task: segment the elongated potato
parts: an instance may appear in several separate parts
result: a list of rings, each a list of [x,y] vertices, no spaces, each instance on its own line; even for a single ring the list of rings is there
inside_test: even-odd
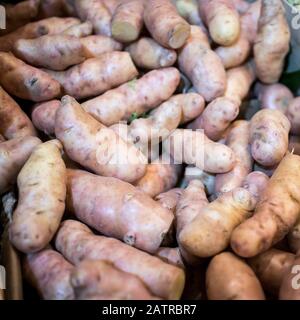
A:
[[[300,156],[291,154],[287,154],[280,163],[269,181],[267,186],[257,206],[253,217],[247,220],[234,230],[231,239],[231,247],[237,254],[243,257],[252,257],[267,250],[273,245],[283,239],[296,222],[298,218],[300,207],[300,199],[299,195],[300,181],[299,169],[300,165]]]
[[[111,19],[112,17],[109,11],[102,1],[96,0],[75,0],[74,2],[76,11],[78,15],[82,21],[89,21],[92,23],[93,27],[95,33],[107,36],[111,36]]]
[[[115,177],[128,182],[133,182],[142,177],[145,173],[147,161],[143,154],[134,146],[120,138],[114,131],[106,127],[97,121],[83,110],[76,100],[68,96],[62,98],[60,109],[56,111],[55,132],[56,136],[63,144],[66,152],[70,158],[83,166],[99,175]]]
[[[20,172],[18,176],[19,199],[17,208],[14,212],[12,221],[9,230],[10,240],[15,247],[19,250],[26,253],[31,253],[36,252],[46,247],[53,237],[58,228],[64,212],[65,207],[66,187],[66,168],[61,156],[62,144],[57,140],[53,140],[44,143],[36,147],[28,160]]]
[[[159,70],[153,70],[137,80],[133,80],[115,89],[107,91],[105,94],[87,101],[82,104],[83,108],[100,122],[108,126],[116,123],[122,120],[129,120],[133,113],[140,115],[156,107],[164,101],[171,97],[180,81],[180,76],[178,70],[175,68],[167,68]]]
[[[45,19],[39,21],[30,23],[24,26],[19,28],[15,31],[1,37],[0,38],[0,51],[4,51],[7,52],[11,51],[15,42],[20,39],[30,39],[39,37],[48,34],[58,34],[62,32],[72,26],[80,23],[80,20],[76,18],[64,18],[53,17]]]
[[[130,54],[134,62],[138,67],[148,69],[156,69],[164,67],[169,67],[173,65],[176,61],[177,57],[176,51],[171,49],[166,48],[162,46],[152,39],[147,37],[142,37],[137,41],[129,45],[126,49]]]
[[[44,249],[44,250],[34,253],[26,255],[24,261],[24,272],[28,282],[36,288],[43,299],[48,300],[74,300],[74,292],[70,282],[71,273],[74,268],[69,262],[65,260],[63,256],[56,251],[49,249]]]
[[[56,238],[56,247],[68,260],[77,265],[83,260],[91,259],[94,260],[105,260],[112,263],[119,269],[137,276],[142,280],[155,296],[161,297],[167,299],[179,299],[182,293],[185,281],[185,275],[182,269],[166,263],[160,259],[125,244],[115,239],[102,236],[94,236],[89,228],[79,222],[72,220],[68,220],[63,222]]]
[[[55,120],[56,112],[59,108],[61,104],[59,100],[52,100],[50,101],[41,103],[36,105],[33,110],[31,115],[32,121],[35,127],[39,130],[43,132],[48,135],[53,136],[55,132]]]
[[[0,194],[4,193],[10,189],[16,181],[19,172],[29,157],[34,148],[42,142],[38,138],[29,136],[26,136],[18,138],[13,139],[1,143],[0,146]]]
[[[246,177],[250,172],[252,170],[253,162],[250,151],[250,125],[248,121],[242,120],[238,120],[233,123],[226,138],[226,145],[230,147],[233,151],[235,153],[236,159],[235,165],[233,169],[227,173],[219,174],[216,176],[215,185],[215,191],[217,194],[231,191],[236,188],[242,186],[243,182]]]
[[[65,93],[72,96],[76,99],[81,99],[93,96],[96,96],[110,89],[135,78],[139,74],[133,63],[128,52],[111,52],[109,53],[105,53],[97,58],[92,58],[85,61],[82,64],[74,66],[65,71],[55,71],[45,70],[49,74],[61,84]]]
[[[258,24],[258,32],[254,46],[254,57],[256,68],[256,74],[260,81],[270,84],[278,81],[283,70],[285,58],[289,50],[290,38],[290,31],[286,19],[283,5],[281,0],[262,0],[262,4],[261,13]]]
[[[84,50],[79,38],[65,35],[48,35],[33,39],[21,39],[16,42],[14,46],[14,52],[16,56],[34,66],[47,68],[53,70],[63,70],[70,66],[82,63],[85,59]]]
[[[248,262],[254,271],[256,275],[260,281],[264,289],[277,297],[279,293],[280,288],[284,275],[294,262],[295,256],[294,254],[273,248],[252,258],[248,259]]]
[[[143,25],[144,1],[136,0],[121,0],[119,5],[116,8],[113,15],[111,25],[111,30],[113,38],[121,42],[131,42],[137,40],[142,29]]]
[[[286,116],[281,112],[277,110],[267,109],[263,109],[255,114],[250,121],[250,140],[252,157],[260,164],[264,166],[273,166],[279,163],[284,156],[288,149],[288,136],[290,128],[290,123]]]
[[[150,294],[144,283],[136,276],[122,271],[113,266],[114,265],[103,260],[87,260],[82,262],[72,271],[70,281],[75,293],[76,300],[155,300],[159,299]]]
[[[173,212],[175,211],[176,207],[181,196],[183,192],[183,189],[179,188],[174,188],[166,192],[160,194],[155,197],[155,200],[159,202],[163,207],[168,209]]]
[[[190,25],[178,14],[176,9],[170,0],[149,0],[145,2],[144,18],[145,24],[148,30],[152,36],[157,42],[166,47],[170,48],[177,49],[183,46],[190,34]]]
[[[18,59],[11,54],[3,52],[0,52],[0,73],[3,75],[0,79],[0,83],[7,92],[20,98],[30,100],[37,102],[48,100],[52,99],[60,95],[60,84],[45,72],[26,64],[22,61]]]
[[[209,300],[265,300],[265,296],[259,281],[250,267],[241,259],[229,252],[224,252],[212,258],[206,273],[206,281],[207,295]]]
[[[203,258],[213,256],[225,250],[230,242],[230,238],[233,231],[239,224],[251,216],[252,212],[256,205],[255,201],[250,192],[243,188],[236,188],[230,192],[225,193],[221,195],[215,200],[206,206],[203,207],[194,218],[186,224],[179,234],[179,241],[183,248],[192,254]]]
[[[219,97],[214,100],[210,103],[206,107],[201,115],[188,125],[188,128],[196,130],[199,129],[203,129],[206,136],[211,140],[216,141],[220,139],[233,120],[238,116],[239,110],[239,104],[236,100],[226,97]]]
[[[216,143],[207,138],[202,131],[193,131],[185,129],[176,129],[163,143],[163,148],[167,154],[170,154],[174,159],[176,163],[181,163],[192,164],[210,173],[222,173],[230,171],[233,167],[235,162],[235,157],[233,151],[228,147],[222,144]]]
[[[299,268],[300,262],[299,254],[298,252],[292,264],[285,273],[281,284],[279,295],[279,299],[282,300],[300,300],[299,276],[299,274],[300,266]]]
[[[145,175],[134,184],[140,190],[144,192],[153,198],[161,193],[165,192],[169,190],[175,186],[178,180],[180,173],[181,169],[180,165],[169,164],[159,163],[161,162],[155,163],[148,164]]]
[[[199,0],[199,5],[200,15],[207,26],[208,26],[209,32],[214,42],[224,46],[228,46],[234,43],[238,39],[240,32],[240,26],[239,15],[232,4],[230,0]]]
[[[2,87],[0,87],[0,132],[6,139],[10,139],[22,137],[27,136],[35,136],[36,132],[30,120],[15,101],[4,91]]]
[[[130,245],[145,251],[154,253],[160,246],[171,226],[174,218],[172,213],[133,186],[127,183],[114,178],[101,177],[90,174],[83,171],[73,170],[68,170],[68,202],[69,210],[74,212],[78,219],[97,230],[104,235],[119,239]]]
[[[211,101],[218,97],[222,96],[224,94],[226,87],[226,75],[225,70],[220,59],[215,52],[211,50],[206,35],[199,26],[191,26],[191,34],[187,41],[179,53],[178,60],[180,70],[190,79],[194,87],[199,94],[203,96],[206,101]]]

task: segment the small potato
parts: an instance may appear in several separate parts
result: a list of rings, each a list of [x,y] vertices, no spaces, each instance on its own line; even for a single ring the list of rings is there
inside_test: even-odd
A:
[[[156,69],[164,67],[168,67],[172,66],[176,62],[177,56],[176,51],[171,49],[167,49],[160,45],[152,39],[147,37],[142,37],[138,41],[131,44],[126,49],[130,54],[134,62],[138,67],[153,70],[151,69]]]
[[[248,260],[249,265],[251,266],[261,283],[264,289],[277,297],[279,293],[280,287],[285,273],[289,270],[293,263],[295,258],[295,255],[291,253],[275,249],[271,249],[261,254]]]
[[[284,156],[288,149],[288,136],[290,128],[290,123],[286,116],[277,110],[263,109],[255,114],[250,121],[250,140],[252,157],[260,164],[264,166],[273,166],[279,163]]]
[[[70,95],[76,99],[81,99],[93,96],[96,96],[110,89],[135,78],[138,74],[138,72],[133,63],[128,52],[111,52],[109,53],[105,53],[97,58],[92,58],[85,61],[81,64],[72,67],[65,71],[55,71],[45,70],[46,72],[60,83],[67,95]]]
[[[18,179],[19,199],[17,208],[14,212],[9,231],[10,240],[15,247],[22,252],[29,253],[36,252],[46,247],[53,237],[58,228],[64,212],[65,207],[66,187],[66,168],[61,156],[62,145],[57,139],[43,143],[36,147],[28,160],[18,175]]]
[[[159,298],[154,297],[148,290],[144,283],[136,276],[122,271],[118,269],[112,264],[103,260],[86,260],[82,262],[72,271],[70,281],[75,293],[75,298],[78,300],[158,300]]]
[[[145,24],[148,30],[154,39],[163,46],[168,48],[177,49],[182,47],[186,41],[190,34],[190,26],[177,12],[176,7],[172,4],[170,0],[147,0],[145,3],[144,18]]]
[[[6,139],[10,139],[22,137],[27,136],[35,136],[36,132],[30,120],[15,101],[4,91],[2,87],[0,87],[0,132]]]
[[[74,292],[70,282],[71,273],[74,268],[61,254],[51,249],[45,249],[36,253],[26,255],[24,261],[24,271],[25,277],[30,284],[36,288],[41,296],[45,300],[74,300]]]
[[[0,52],[0,72],[3,76],[0,79],[0,83],[7,92],[20,98],[30,100],[37,102],[49,100],[59,96],[61,91],[60,84],[45,72],[26,64],[22,61],[18,59],[11,54],[3,52]]]
[[[241,259],[229,252],[224,252],[212,258],[206,273],[206,281],[207,295],[209,300],[265,300],[265,296],[259,281],[250,267]]]
[[[0,147],[0,195],[7,191],[13,186],[16,181],[18,174],[29,157],[33,150],[41,141],[37,137],[25,136],[24,137],[16,138],[7,141],[1,142]]]
[[[59,108],[61,104],[59,100],[50,100],[52,101],[45,102],[35,105],[31,115],[34,126],[39,130],[50,136],[54,136],[55,132],[55,120],[56,112]]]

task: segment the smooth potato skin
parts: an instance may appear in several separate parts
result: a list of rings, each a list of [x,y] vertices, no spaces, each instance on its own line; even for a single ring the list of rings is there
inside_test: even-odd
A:
[[[161,297],[167,299],[179,299],[183,290],[185,279],[184,272],[179,268],[163,262],[158,258],[136,249],[121,242],[116,239],[93,235],[89,228],[79,222],[72,220],[65,220],[62,224],[56,238],[56,248],[70,261],[76,265],[83,260],[89,259],[96,260],[105,260],[114,264],[118,269],[138,276],[147,286],[155,296]]]
[[[288,149],[288,136],[290,128],[290,123],[286,116],[281,112],[277,110],[263,109],[255,114],[250,121],[250,136],[251,152],[252,156],[260,165],[270,167],[279,163],[286,153]]]
[[[36,136],[36,131],[33,125],[28,117],[14,100],[6,93],[2,87],[0,87],[0,133],[7,139],[12,139],[27,136]]]
[[[92,34],[93,30],[92,24],[88,21],[81,23],[70,27],[61,33],[64,35],[73,36],[78,38],[90,36]]]
[[[178,58],[179,68],[191,81],[194,87],[199,94],[203,96],[206,101],[211,101],[224,94],[226,87],[226,73],[221,60],[214,51],[211,50],[206,36],[200,27],[196,26],[191,26],[191,34],[187,41],[179,53]]]
[[[77,170],[68,170],[68,204],[70,211],[74,212],[78,219],[97,230],[102,234],[119,239],[132,246],[148,252],[155,252],[161,244],[172,225],[174,217],[172,213],[130,184],[114,178],[101,177]]]
[[[64,18],[53,17],[45,19],[35,22],[29,23],[6,35],[0,37],[0,51],[8,52],[12,50],[15,42],[20,39],[30,39],[37,38],[44,35],[49,34],[58,34],[62,32],[72,26],[80,23],[80,20],[76,18]]]
[[[26,253],[31,253],[36,252],[46,247],[53,237],[58,228],[64,212],[65,207],[66,187],[66,168],[61,156],[62,144],[57,140],[51,140],[36,147],[28,160],[18,175],[18,180],[19,198],[18,205],[13,215],[13,219],[10,225],[9,234],[11,243],[20,251]]]
[[[103,260],[87,260],[82,262],[72,271],[70,281],[75,293],[76,300],[154,300],[160,299],[151,295],[150,293],[142,281],[136,276],[122,271],[113,266],[114,265]]]
[[[133,113],[140,115],[156,107],[171,96],[175,92],[180,80],[180,74],[176,68],[163,68],[165,69],[151,71],[139,79],[128,82],[115,89],[110,90],[100,96],[85,102],[82,105],[85,111],[89,113],[99,121],[105,125],[109,126],[123,120],[129,120]]]
[[[291,266],[286,271],[281,284],[279,295],[279,299],[282,300],[300,300],[300,289],[298,288],[299,284],[299,269],[300,261],[299,252],[298,252]],[[294,286],[296,285],[297,286],[293,288],[293,284]]]
[[[46,73],[41,70],[31,66],[18,59],[11,54],[4,52],[0,52],[0,71],[3,76],[0,78],[0,83],[7,92],[20,98],[38,102],[52,99],[60,95],[60,84]]]
[[[248,263],[252,268],[260,281],[264,289],[268,292],[277,296],[278,296],[281,284],[284,276],[287,271],[291,267],[293,263],[295,258],[294,254],[276,249],[273,248],[252,258],[248,259]]]
[[[265,296],[260,284],[251,268],[241,259],[229,252],[224,252],[212,258],[206,273],[206,283],[207,295],[209,300],[265,300]]]
[[[137,76],[138,72],[133,63],[128,52],[111,52],[109,53],[104,53],[97,58],[91,58],[78,65],[76,65],[65,71],[56,71],[44,70],[61,84],[65,93],[77,99],[81,99],[96,96],[103,93],[112,88],[131,80]]]
[[[185,266],[182,258],[181,253],[179,248],[160,247],[156,253],[156,255],[164,261],[168,263],[183,269],[185,269]]]
[[[16,181],[19,172],[29,157],[34,148],[42,142],[36,137],[27,136],[19,138],[11,139],[7,141],[1,142],[0,147],[0,194],[4,193],[10,189]]]
[[[253,45],[255,41],[257,35],[258,27],[258,21],[260,17],[261,9],[261,5],[262,1],[261,0],[257,0],[249,4],[248,10],[242,15],[241,14],[240,20],[241,24],[242,32],[247,38],[251,45]]]
[[[55,133],[58,139],[63,143],[65,151],[71,159],[97,174],[104,176],[115,177],[128,182],[135,182],[145,174],[146,166],[147,161],[145,157],[136,147],[122,139],[112,130],[104,126],[83,110],[76,100],[66,95],[62,100],[60,108],[56,111],[55,129]]]
[[[154,39],[163,46],[168,48],[177,49],[183,46],[190,34],[190,25],[178,14],[176,9],[174,5],[168,0],[149,0],[145,2],[144,19],[145,24],[148,30]]]
[[[82,45],[80,39],[72,36],[64,35],[47,35],[34,39],[19,39],[14,45],[14,52],[19,58],[33,66],[42,67],[53,70],[64,70],[70,66],[82,63],[85,59],[84,50]]]
[[[283,239],[296,222],[299,214],[299,205],[300,199],[299,195],[300,181],[300,157],[292,154],[287,154],[280,163],[269,181],[267,186],[257,206],[253,217],[244,222],[234,230],[231,239],[231,247],[239,256],[246,257],[253,257],[260,253],[269,249],[273,245]]]
[[[70,282],[71,273],[74,268],[61,254],[51,249],[45,249],[36,253],[26,255],[24,259],[24,268],[25,278],[37,289],[44,300],[74,300],[74,292]]]
[[[34,108],[31,115],[32,121],[35,127],[46,134],[52,136],[55,134],[55,121],[56,113],[60,106],[61,105],[60,100],[51,100],[51,101],[40,103],[34,106]]]
[[[155,200],[159,202],[164,208],[168,209],[174,213],[175,210],[178,202],[183,192],[183,189],[179,188],[174,188],[166,192],[160,194],[155,197]]]
[[[192,164],[210,173],[222,173],[230,171],[233,168],[235,160],[235,156],[232,150],[228,147],[219,143],[216,143],[207,138],[202,131],[193,131],[185,129],[176,129],[163,143],[163,150],[170,154],[175,161],[183,162],[187,164]]]
[[[247,175],[243,182],[242,187],[249,191],[252,194],[257,204],[260,199],[268,184],[269,178],[265,173],[257,171],[253,171]]]
[[[279,79],[283,70],[285,58],[289,50],[290,36],[290,30],[285,16],[283,4],[280,0],[262,0],[262,4],[261,13],[258,24],[258,32],[254,46],[254,57],[256,68],[256,73],[259,80],[265,83],[270,84],[277,82]]]
[[[151,70],[160,68],[165,67],[170,67],[175,64],[177,58],[177,54],[175,50],[169,49],[162,46],[155,41],[151,38],[147,37],[143,37],[135,42],[129,45],[126,49],[130,54],[135,64],[140,67]]]

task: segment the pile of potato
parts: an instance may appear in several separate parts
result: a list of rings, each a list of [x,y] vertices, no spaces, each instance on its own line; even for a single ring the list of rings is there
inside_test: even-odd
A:
[[[43,299],[213,299],[229,300],[300,299],[300,284],[296,270],[300,264],[300,155],[300,99],[279,81],[289,49],[290,32],[281,0],[257,0],[251,3],[239,0],[28,0],[7,7],[7,29],[0,32],[0,192],[4,209],[9,218],[9,238],[12,245],[20,252],[24,279],[34,287]]]

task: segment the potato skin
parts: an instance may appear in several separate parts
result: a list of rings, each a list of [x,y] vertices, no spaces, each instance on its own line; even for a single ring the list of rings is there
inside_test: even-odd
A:
[[[97,260],[99,259],[108,261],[114,264],[116,268],[135,275],[139,277],[147,286],[155,296],[161,297],[167,299],[179,299],[183,290],[185,280],[185,276],[183,270],[169,264],[165,263],[158,258],[136,249],[121,242],[116,239],[93,235],[89,228],[79,222],[72,220],[65,220],[62,224],[56,238],[56,248],[70,261],[76,265],[81,261],[88,259]]]
[[[11,54],[4,52],[0,52],[0,71],[3,76],[0,78],[0,83],[7,92],[20,98],[30,100],[37,102],[48,100],[52,99],[60,95],[60,84],[46,73],[38,69],[26,64],[22,61],[18,59]]]
[[[273,248],[254,257],[247,260],[247,261],[254,271],[261,283],[264,289],[268,292],[276,296],[278,296],[280,288],[284,275],[294,262],[295,256],[294,254]]]
[[[29,118],[28,117],[19,106],[13,99],[13,98],[8,95],[2,87],[0,87],[0,133],[7,139],[12,139],[27,136],[36,136],[36,131]]]
[[[256,68],[256,74],[260,81],[270,84],[278,81],[283,70],[285,57],[289,51],[290,35],[290,31],[286,19],[283,5],[281,0],[262,0],[262,4],[261,13],[258,24],[258,32],[254,46],[254,57]]]
[[[62,32],[72,26],[80,23],[80,19],[70,17],[68,18],[64,18],[53,17],[45,19],[35,22],[29,23],[26,25],[17,29],[17,30],[1,37],[0,38],[0,51],[8,52],[11,51],[15,42],[20,39],[30,39],[37,38],[44,35],[49,34],[58,34]]]
[[[103,260],[84,260],[72,271],[70,281],[75,293],[76,300],[156,300],[160,298],[152,296],[142,281],[136,276],[122,271],[113,266],[114,265]]]
[[[156,256],[160,258],[164,261],[168,263],[183,269],[185,269],[185,266],[179,248],[160,247],[156,253]]]
[[[296,222],[299,214],[299,205],[300,199],[299,195],[300,181],[300,156],[291,154],[287,154],[280,163],[269,181],[267,186],[257,206],[253,217],[247,220],[234,230],[231,239],[231,247],[237,254],[243,257],[252,257],[262,252],[267,250],[273,245],[285,237],[285,236]]]
[[[145,251],[154,253],[158,248],[171,227],[174,217],[172,213],[130,184],[114,178],[101,177],[78,170],[68,170],[68,202],[69,210],[73,212],[79,220],[99,231],[101,234],[119,239],[130,245]]]
[[[173,212],[175,211],[177,204],[183,192],[183,189],[179,188],[175,188],[163,193],[161,193],[155,197],[155,200],[159,202],[163,207],[172,211]]]
[[[137,188],[153,198],[158,195],[169,190],[175,186],[178,180],[181,169],[180,165],[169,164],[157,163],[152,163],[147,165],[146,174],[134,184]]]
[[[257,0],[249,4],[249,7],[245,13],[241,15],[240,19],[242,31],[247,38],[251,45],[253,45],[255,41],[257,35],[258,27],[258,21],[260,17],[261,9],[261,5],[262,1],[261,0]]]
[[[61,156],[62,145],[57,139],[43,143],[36,147],[28,160],[18,175],[19,198],[18,205],[13,215],[13,219],[10,225],[9,232],[10,241],[20,252],[31,253],[36,252],[46,247],[53,237],[58,228],[64,212],[65,207],[66,187],[66,168]]]
[[[85,111],[89,113],[99,121],[105,125],[109,126],[118,122],[121,120],[129,120],[133,113],[140,115],[156,107],[164,101],[171,97],[180,81],[180,74],[176,68],[165,68],[163,69],[151,71],[139,79],[128,82],[115,89],[109,90],[102,95],[93,99],[86,101],[82,105]]]
[[[298,252],[292,264],[288,270],[286,270],[281,286],[279,294],[279,299],[282,300],[300,300],[299,278],[299,269],[300,261],[299,252]]]
[[[183,46],[190,34],[190,25],[178,14],[176,9],[174,5],[168,0],[147,0],[145,3],[144,17],[144,21],[147,28],[150,33],[155,40],[163,46],[168,48],[177,49]]]
[[[264,293],[259,282],[251,268],[241,259],[229,252],[224,252],[212,258],[206,273],[206,281],[207,295],[209,300],[265,300]]]
[[[162,46],[152,39],[148,37],[143,37],[135,42],[129,45],[126,49],[130,54],[134,62],[138,67],[152,70],[153,69],[158,69],[164,67],[170,67],[175,64],[177,58],[177,54],[175,50],[169,49]]]
[[[114,87],[131,80],[137,76],[138,72],[133,63],[128,52],[111,52],[109,53],[105,53],[97,58],[91,58],[78,65],[72,67],[65,71],[58,71],[44,70],[61,84],[66,94],[72,96],[76,99],[81,99],[99,95]]]
[[[288,235],[288,240],[289,248],[290,248],[292,252],[297,253],[300,249],[300,216],[297,221],[291,229]]]
[[[38,67],[42,67],[53,70],[64,70],[70,66],[82,63],[85,59],[84,51],[80,39],[72,36],[64,35],[47,35],[34,39],[21,39],[16,42],[13,50],[15,55],[24,61],[25,61],[31,65]]]
[[[115,177],[128,182],[133,182],[142,177],[145,173],[147,161],[145,157],[136,147],[120,138],[114,131],[104,126],[83,110],[76,100],[68,96],[62,98],[60,108],[56,111],[55,129],[55,133],[57,137],[63,144],[66,152],[70,158],[83,166],[99,175]]]
[[[4,193],[10,189],[16,181],[19,172],[29,157],[34,148],[42,142],[36,137],[26,136],[25,137],[15,138],[7,141],[1,142],[0,147],[0,194]]]
[[[257,204],[260,199],[262,195],[268,184],[269,178],[265,173],[257,171],[253,171],[247,175],[243,182],[242,187],[249,191],[252,194]]]
[[[111,24],[112,36],[115,39],[121,42],[131,42],[137,40],[142,29],[143,25],[144,2],[139,0],[122,0],[116,8],[113,15]]]
[[[211,173],[222,173],[230,171],[234,167],[235,157],[233,151],[228,147],[219,143],[216,143],[207,138],[203,132],[199,131],[193,131],[185,129],[176,129],[163,143],[163,149],[178,163],[183,163],[196,165],[199,168]]]
[[[215,187],[215,191],[217,194],[231,191],[235,188],[242,186],[243,182],[246,177],[250,172],[252,170],[253,162],[250,151],[250,125],[248,121],[242,120],[238,120],[233,123],[229,130],[226,140],[226,145],[232,149],[236,157],[236,161],[235,165],[233,169],[227,173],[220,174],[216,176]]]
[[[239,15],[232,4],[230,0],[203,0],[198,2],[199,4],[200,15],[208,27],[209,28],[209,32],[214,42],[221,45],[226,46],[232,45],[238,38],[240,33],[240,28]]]
[[[51,101],[40,103],[35,105],[34,107],[31,115],[32,121],[35,127],[39,130],[43,132],[47,135],[53,136],[55,133],[55,119],[56,113],[59,108],[61,104],[59,100],[51,100]]]
[[[24,259],[24,268],[25,278],[37,289],[44,300],[74,300],[74,292],[70,282],[71,273],[74,268],[61,254],[51,249],[45,249],[35,253],[26,255]]]
[[[226,74],[222,62],[215,52],[211,50],[206,36],[200,27],[192,26],[191,29],[191,34],[187,41],[179,53],[178,58],[179,68],[191,81],[194,87],[199,94],[203,96],[206,101],[211,101],[224,94],[226,87]]]
[[[291,101],[288,106],[286,114],[287,118],[290,120],[291,126],[291,133],[297,135],[299,135],[300,133],[300,119],[299,115],[300,103],[300,97],[297,97]]]
[[[202,258],[213,256],[225,250],[230,242],[230,237],[233,231],[240,223],[248,218],[252,215],[252,211],[255,207],[255,202],[250,192],[242,188],[237,188],[229,192],[225,193],[219,196],[218,198],[201,209],[195,217],[188,223],[184,226],[179,235],[179,241],[185,250],[192,254]]]
[[[76,38],[86,37],[91,35],[93,31],[93,27],[91,23],[88,21],[81,23],[70,27],[61,33],[64,35],[78,37]]]
[[[252,157],[261,165],[269,167],[278,164],[284,156],[288,149],[288,136],[290,128],[290,123],[286,116],[277,110],[263,109],[255,114],[250,121],[250,140]]]

